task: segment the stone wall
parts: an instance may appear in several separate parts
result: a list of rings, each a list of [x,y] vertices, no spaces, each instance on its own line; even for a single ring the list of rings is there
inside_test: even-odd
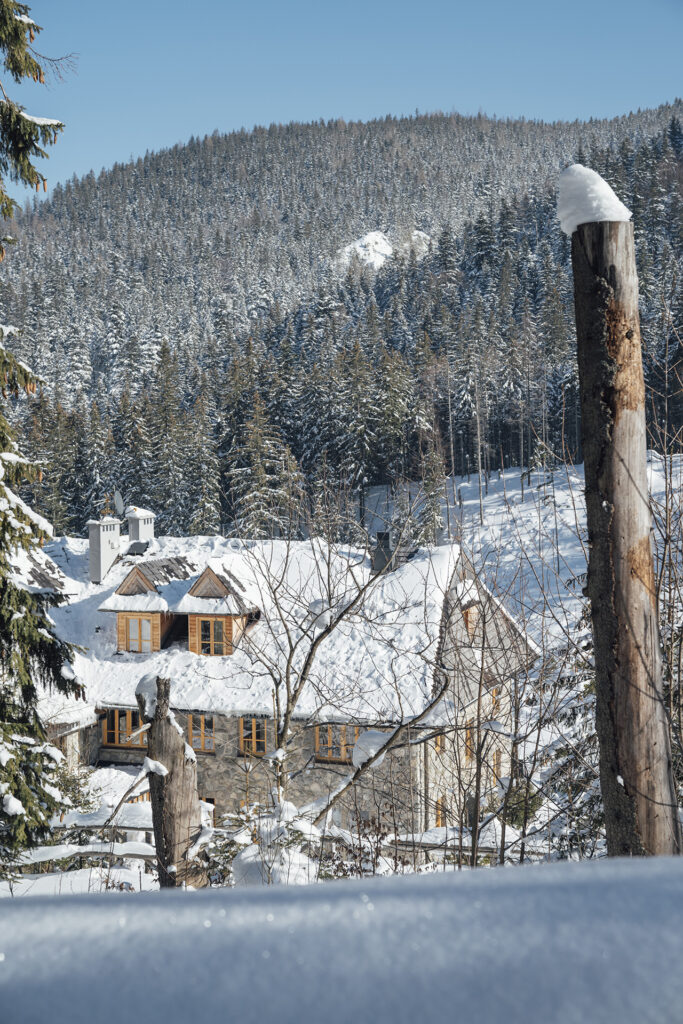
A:
[[[379,821],[391,831],[416,831],[424,815],[422,795],[422,747],[413,748],[410,744],[411,735],[406,733],[404,745],[388,752],[381,766],[369,770],[349,795],[339,802],[336,818],[342,826],[349,827],[359,820],[369,823]],[[239,719],[214,714],[214,752],[196,750],[199,797],[215,802],[217,816],[237,811],[245,804],[271,806],[275,777],[272,759],[268,757],[245,755],[239,749]],[[289,750],[288,770],[290,774],[286,798],[299,807],[313,801],[326,799],[353,770],[352,764],[316,761],[314,727],[295,723]],[[145,748],[128,749],[100,745],[100,733],[94,729],[97,742],[88,759],[89,763],[140,765],[145,755]],[[272,719],[266,718],[267,756],[275,751]],[[176,720],[188,737],[188,714],[175,711]]]

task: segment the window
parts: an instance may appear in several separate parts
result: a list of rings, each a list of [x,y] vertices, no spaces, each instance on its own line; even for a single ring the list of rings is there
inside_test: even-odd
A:
[[[463,610],[463,617],[466,630],[470,638],[474,638],[474,637],[479,619],[479,609],[477,605],[471,605],[471,606]]]
[[[475,752],[475,740],[474,735],[473,720],[469,720],[466,725],[465,738],[465,747],[466,761],[470,762],[473,760]]]
[[[247,755],[261,756],[266,753],[267,735],[267,724],[266,719],[260,718],[240,718],[239,727],[239,747],[240,753]]]
[[[494,749],[492,757],[492,769],[494,780],[494,782],[500,780],[501,770],[501,749]]]
[[[359,732],[359,728],[351,725],[328,725],[315,726],[315,754],[316,760],[350,763],[352,759],[352,751]]]
[[[125,746],[141,748],[146,746],[147,739],[145,731],[130,739],[131,735],[141,727],[139,711],[120,709],[109,709],[102,718],[102,743],[106,746]]]
[[[214,730],[214,721],[213,716],[190,714],[188,717],[188,734],[190,738],[190,744],[193,749],[198,751],[215,753]]]
[[[500,686],[493,686],[490,691],[492,704],[492,711],[494,714],[497,713],[500,708]]]
[[[445,827],[446,823],[446,799],[443,795],[436,799],[435,808],[435,827]]]
[[[436,753],[440,755],[444,754],[445,748],[445,737],[443,733],[439,733],[435,738],[434,743],[434,748]]]
[[[223,618],[199,619],[200,635],[200,651],[202,655],[213,656],[221,656],[228,652],[226,650],[226,639]]]
[[[139,652],[146,653],[151,652],[152,648],[151,633],[151,618],[147,617],[128,617],[126,621],[126,650],[133,652]]]

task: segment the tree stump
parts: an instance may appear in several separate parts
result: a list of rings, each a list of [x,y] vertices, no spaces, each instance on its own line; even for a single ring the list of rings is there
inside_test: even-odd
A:
[[[139,689],[136,694],[142,720],[151,724],[147,734],[147,753],[149,758],[162,764],[168,770],[166,775],[150,773],[150,789],[154,830],[160,887],[164,888],[191,886],[197,888],[206,886],[208,882],[205,868],[200,861],[188,861],[187,852],[196,841],[201,831],[201,811],[197,788],[197,767],[195,758],[187,756],[185,737],[169,712],[170,680],[156,677],[156,698],[152,718],[147,714],[151,709],[147,694]]]

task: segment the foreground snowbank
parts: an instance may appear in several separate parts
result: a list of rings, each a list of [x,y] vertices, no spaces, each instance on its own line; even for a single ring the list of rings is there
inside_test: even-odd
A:
[[[4,904],[0,959],[0,1020],[19,1016],[23,1024],[74,1024],[119,1021],[142,1000],[147,1024],[210,1020],[299,1022],[336,1021],[413,1022],[425,1019],[521,1022],[641,1022],[679,1019],[683,996],[683,933],[679,913],[683,902],[683,860],[652,860],[549,865],[529,868],[327,884],[299,889],[251,891],[217,890],[194,893],[8,901]]]

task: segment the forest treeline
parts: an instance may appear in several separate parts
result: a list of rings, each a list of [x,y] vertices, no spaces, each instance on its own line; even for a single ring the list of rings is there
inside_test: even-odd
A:
[[[569,244],[555,220],[555,183],[560,165],[574,159],[600,172],[634,213],[650,422],[671,437],[683,422],[680,391],[683,239],[683,133],[679,104],[613,121],[557,126],[435,116],[352,125],[292,126],[206,139],[70,184],[20,219],[21,252],[11,253],[0,293],[4,320],[23,328],[18,354],[38,368],[46,382],[41,397],[16,405],[15,416],[25,450],[46,469],[27,497],[62,532],[79,532],[115,487],[130,501],[156,510],[163,533],[233,531],[260,535],[286,530],[324,505],[323,496],[340,493],[361,501],[365,486],[418,478],[432,492],[444,475],[581,456]],[[376,273],[355,258],[343,271],[334,256],[344,244],[380,225],[396,240],[419,228],[432,237],[427,254],[400,250]]]

